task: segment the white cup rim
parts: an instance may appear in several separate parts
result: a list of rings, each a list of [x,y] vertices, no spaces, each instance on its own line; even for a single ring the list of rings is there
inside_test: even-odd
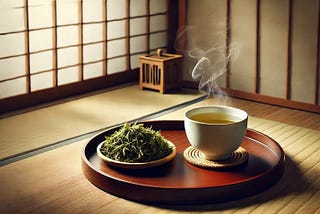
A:
[[[239,118],[239,120],[231,124],[235,124],[240,123],[243,121],[248,119],[248,115],[247,112],[241,109],[229,106],[217,105],[207,105],[209,106],[205,106],[195,107],[190,109],[185,112],[184,117],[189,120],[195,123],[207,125],[217,126],[221,126],[232,125],[230,124],[220,124],[208,123],[195,120],[191,119],[190,117],[193,112],[198,112],[206,109],[210,109],[214,108],[219,109],[226,109],[231,110],[238,113],[234,116]]]

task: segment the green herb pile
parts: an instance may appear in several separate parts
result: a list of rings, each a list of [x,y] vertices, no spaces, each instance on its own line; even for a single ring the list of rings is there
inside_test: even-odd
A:
[[[136,123],[132,124],[126,123],[123,127],[109,136],[106,136],[104,141],[100,149],[101,153],[107,157],[114,160],[124,162],[134,163],[138,162],[140,163],[152,161],[160,159],[170,154],[173,150],[162,136],[159,131],[156,131],[151,128],[144,127],[143,124],[138,124]]]

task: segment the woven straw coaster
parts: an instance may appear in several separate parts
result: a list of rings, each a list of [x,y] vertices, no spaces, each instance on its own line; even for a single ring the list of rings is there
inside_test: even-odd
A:
[[[247,162],[249,155],[247,151],[242,147],[240,147],[235,151],[234,151],[228,159],[220,161],[216,161],[205,159],[205,156],[198,150],[190,146],[184,152],[184,157],[189,163],[198,167],[213,169],[225,169],[241,165]]]

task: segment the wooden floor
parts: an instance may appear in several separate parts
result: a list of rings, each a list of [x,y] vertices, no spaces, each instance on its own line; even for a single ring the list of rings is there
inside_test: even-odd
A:
[[[249,115],[256,117],[261,118],[267,119],[292,125],[296,125],[301,127],[313,129],[320,130],[320,114],[303,111],[282,107],[266,104],[255,102],[238,99],[232,98],[232,105],[236,107],[242,108],[242,109],[247,111]]]

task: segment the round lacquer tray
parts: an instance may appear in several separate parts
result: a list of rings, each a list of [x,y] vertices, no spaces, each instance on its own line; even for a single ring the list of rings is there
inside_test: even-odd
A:
[[[84,145],[82,153],[82,168],[85,175],[89,181],[99,188],[112,194],[117,196],[136,201],[150,203],[182,204],[219,202],[237,199],[258,193],[273,185],[282,175],[284,170],[285,156],[283,151],[276,141],[265,135],[254,130],[248,129],[246,136],[241,145],[249,154],[248,162],[243,165],[233,168],[222,170],[216,170],[197,167],[187,162],[184,158],[183,154],[184,150],[190,146],[185,134],[183,121],[151,121],[149,122],[143,122],[147,127],[151,125],[154,130],[161,130],[161,134],[167,139],[175,144],[176,148],[176,155],[173,160],[163,165],[147,169],[123,169],[109,165],[98,157],[97,152],[97,146],[103,141],[105,136],[111,134],[120,127],[109,129],[100,133],[92,138]]]

